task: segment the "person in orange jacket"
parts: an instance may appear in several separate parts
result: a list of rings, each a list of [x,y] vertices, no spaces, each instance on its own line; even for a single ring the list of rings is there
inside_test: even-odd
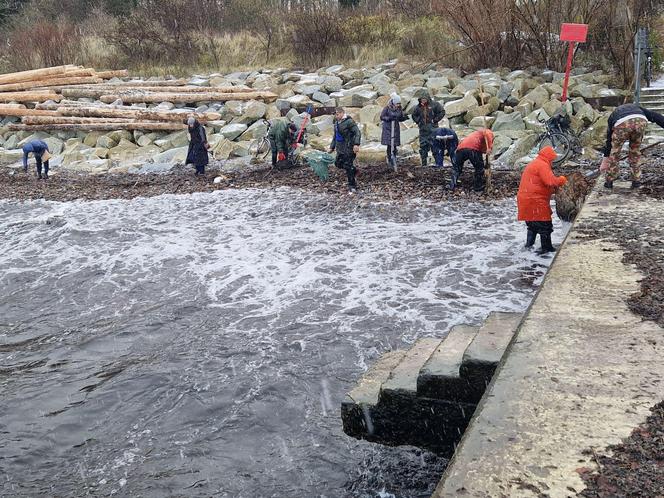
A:
[[[518,221],[526,221],[527,231],[526,247],[533,247],[537,234],[540,234],[541,249],[540,253],[554,252],[555,248],[551,245],[551,234],[553,230],[550,202],[551,197],[556,189],[568,183],[565,176],[555,176],[552,170],[552,162],[558,156],[552,147],[546,146],[539,152],[537,157],[527,165],[523,172],[517,196],[518,212]]]
[[[485,186],[485,178],[484,171],[486,164],[482,154],[490,154],[493,147],[494,135],[492,131],[488,129],[480,129],[472,133],[463,139],[458,145],[456,150],[451,179],[448,189],[453,190],[456,188],[458,180],[461,175],[464,163],[469,160],[475,169],[473,190],[478,192],[484,190]]]

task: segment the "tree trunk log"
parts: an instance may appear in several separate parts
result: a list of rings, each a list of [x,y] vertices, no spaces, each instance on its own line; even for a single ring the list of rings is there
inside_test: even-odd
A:
[[[58,101],[62,99],[62,96],[50,91],[27,91],[23,92],[8,92],[0,93],[0,102],[5,102],[9,103],[14,101],[19,102],[43,102],[50,100]]]
[[[0,116],[6,117],[9,116],[17,117],[32,116],[58,116],[57,111],[51,110],[43,110],[31,109],[16,107],[7,107],[4,105],[0,105]]]
[[[65,66],[60,66],[19,72],[0,75],[0,84],[7,84],[46,78],[51,76],[65,74],[69,70],[77,70],[82,68],[72,65],[67,65]]]
[[[128,70],[124,69],[122,70],[99,71],[95,71],[94,76],[104,79],[106,79],[128,77]]]
[[[145,86],[135,87],[124,82],[122,83],[102,83],[91,85],[83,85],[63,86],[62,90],[68,92],[69,96],[73,96],[71,91],[90,91],[103,90],[106,94],[117,93],[143,92],[164,93],[249,93],[257,91],[251,88],[237,87],[208,87],[186,86]]]
[[[84,76],[80,77],[71,77],[55,78],[40,80],[29,81],[4,85],[0,85],[0,92],[19,91],[33,89],[48,89],[48,87],[59,87],[74,84],[89,84],[102,83],[102,79],[90,76]]]
[[[11,124],[6,127],[10,131],[107,131],[126,130],[130,131],[137,130],[164,131],[174,131],[187,129],[187,125],[178,123],[150,122],[126,122],[101,123],[63,124],[29,125],[27,124]]]
[[[138,103],[158,103],[162,102],[183,103],[208,102],[223,102],[233,100],[249,101],[250,100],[262,100],[266,102],[272,102],[278,98],[276,94],[269,92],[224,93],[215,92],[195,93],[133,93],[121,93],[102,95],[99,99],[105,103],[111,103],[119,99],[125,104]]]
[[[152,81],[134,80],[124,81],[120,83],[116,83],[108,82],[104,83],[110,86],[125,86],[134,88],[135,87],[153,87],[176,86],[178,87],[187,85],[187,80],[183,79],[174,79],[172,80],[162,80]]]
[[[185,121],[188,117],[192,116],[203,122],[221,120],[221,114],[212,112],[200,113],[161,111],[126,108],[75,107],[61,107],[54,111],[45,111],[48,112],[57,112],[58,115],[65,116],[108,118],[121,118],[154,121],[172,121],[181,122]]]

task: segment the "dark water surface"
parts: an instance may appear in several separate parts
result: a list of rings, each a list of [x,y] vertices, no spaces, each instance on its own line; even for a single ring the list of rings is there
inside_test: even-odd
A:
[[[248,190],[143,199],[69,203],[0,201],[0,496],[208,496],[255,497],[426,496],[438,478],[445,461],[413,448],[387,448],[350,439],[342,433],[338,408],[344,394],[383,351],[406,347],[419,337],[443,336],[454,323],[478,323],[491,311],[525,310],[545,269],[541,259],[521,248],[524,230],[515,220],[515,203],[392,206],[387,204],[337,206],[338,200],[283,189],[275,192]]]

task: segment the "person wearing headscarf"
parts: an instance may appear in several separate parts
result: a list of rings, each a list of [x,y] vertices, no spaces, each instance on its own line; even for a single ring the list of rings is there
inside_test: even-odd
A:
[[[190,141],[186,160],[186,164],[193,164],[196,169],[195,175],[205,175],[205,168],[209,162],[208,151],[210,147],[207,138],[205,130],[198,120],[191,116],[187,121],[188,129],[190,136]]]
[[[558,155],[551,146],[546,146],[540,150],[537,157],[527,165],[523,171],[517,196],[518,216],[518,221],[525,221],[527,229],[526,247],[532,247],[538,234],[540,235],[541,253],[554,252],[555,250],[551,242],[551,235],[553,228],[550,203],[551,197],[557,188],[561,187],[568,182],[565,176],[555,176],[552,169],[552,164]]]
[[[380,117],[382,124],[381,144],[387,146],[387,163],[396,169],[396,165],[397,147],[401,145],[400,122],[407,120],[407,116],[404,113],[401,104],[401,98],[395,93],[393,93],[387,105],[382,111]]]

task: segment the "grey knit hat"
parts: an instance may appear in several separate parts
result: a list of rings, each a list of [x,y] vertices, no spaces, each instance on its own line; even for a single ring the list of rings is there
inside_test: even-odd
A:
[[[196,121],[194,117],[189,117],[187,121],[188,126],[194,126],[194,125]]]
[[[392,93],[390,96],[391,102],[395,105],[401,104],[401,99],[399,95],[395,93]]]

